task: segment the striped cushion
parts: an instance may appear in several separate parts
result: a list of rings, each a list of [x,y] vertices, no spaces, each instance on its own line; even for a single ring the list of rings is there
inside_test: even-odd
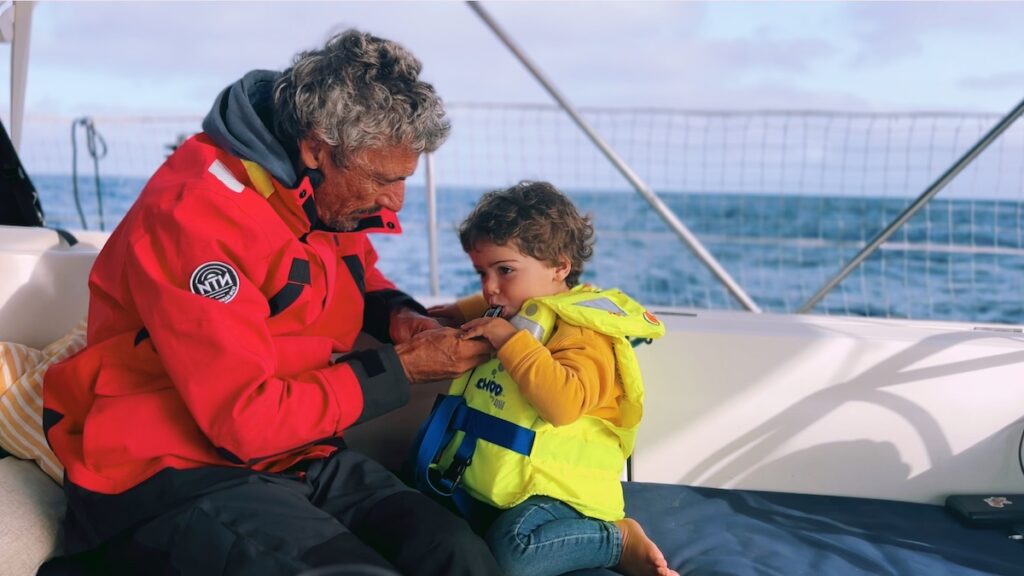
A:
[[[62,482],[63,468],[48,446],[42,430],[42,386],[44,374],[48,367],[83,348],[85,344],[85,319],[71,331],[41,351],[16,343],[0,343],[0,447],[18,458],[33,460],[55,481]]]

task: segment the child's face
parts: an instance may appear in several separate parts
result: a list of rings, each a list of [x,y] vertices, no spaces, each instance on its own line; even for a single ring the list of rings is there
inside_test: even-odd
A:
[[[569,261],[565,259],[562,264],[555,266],[520,252],[513,242],[501,246],[485,241],[479,241],[469,254],[475,269],[480,276],[482,292],[490,307],[503,306],[502,317],[509,319],[518,312],[523,302],[530,298],[557,294],[568,290],[565,279],[571,269]]]

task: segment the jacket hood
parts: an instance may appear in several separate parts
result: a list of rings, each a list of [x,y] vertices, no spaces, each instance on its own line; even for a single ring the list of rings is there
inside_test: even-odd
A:
[[[243,159],[257,163],[283,184],[291,188],[298,186],[299,179],[288,151],[275,137],[271,128],[273,121],[272,88],[280,73],[266,70],[255,70],[247,73],[239,80],[225,88],[217,97],[212,108],[203,121],[202,128],[218,146]]]

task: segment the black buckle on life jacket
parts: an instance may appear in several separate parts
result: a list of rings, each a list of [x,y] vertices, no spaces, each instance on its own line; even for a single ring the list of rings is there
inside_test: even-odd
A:
[[[467,468],[472,462],[472,458],[465,460],[455,458],[449,467],[445,470],[441,476],[442,485],[449,491],[454,492],[455,488],[459,485]]]

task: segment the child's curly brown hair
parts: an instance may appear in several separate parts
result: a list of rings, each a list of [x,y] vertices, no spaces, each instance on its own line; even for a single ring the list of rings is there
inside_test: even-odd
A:
[[[564,257],[571,262],[571,270],[565,281],[570,288],[578,284],[585,263],[593,254],[594,232],[590,216],[580,214],[570,199],[548,182],[534,181],[523,181],[507,189],[485,193],[473,210],[460,225],[459,236],[463,249],[469,253],[481,240],[502,246],[511,243],[524,254],[551,265],[558,265]]]

